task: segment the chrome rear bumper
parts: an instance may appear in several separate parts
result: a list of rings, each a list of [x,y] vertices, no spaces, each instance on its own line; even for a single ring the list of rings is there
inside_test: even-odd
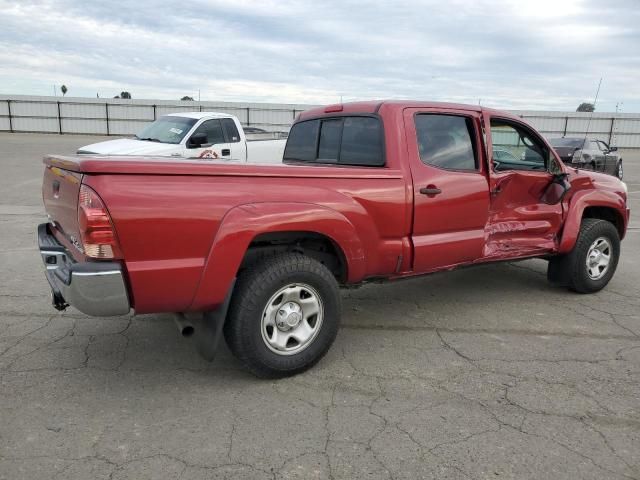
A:
[[[55,308],[63,311],[67,306],[71,305],[87,315],[96,316],[111,316],[127,314],[130,310],[130,306],[125,279],[121,264],[117,262],[76,262],[63,245],[49,232],[50,225],[45,223],[38,226],[38,241],[40,252],[46,268],[46,276],[52,291],[52,301]]]

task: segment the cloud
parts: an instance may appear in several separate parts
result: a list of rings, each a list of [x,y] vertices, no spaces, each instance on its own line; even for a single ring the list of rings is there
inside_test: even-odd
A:
[[[396,2],[346,0],[342,1],[232,0],[200,1],[178,4],[141,0],[134,4],[123,0],[96,3],[77,0],[11,2],[0,0],[3,27],[0,31],[0,87],[1,93],[50,94],[52,85],[66,83],[72,96],[112,96],[126,89],[136,98],[172,99],[201,92],[202,99],[314,104],[375,98],[412,98],[477,103],[500,108],[545,109],[574,109],[579,103],[593,99],[599,78],[604,77],[598,111],[612,110],[617,102],[624,102],[625,111],[640,110],[640,30],[640,11],[635,0],[540,0],[536,2],[476,0]]]

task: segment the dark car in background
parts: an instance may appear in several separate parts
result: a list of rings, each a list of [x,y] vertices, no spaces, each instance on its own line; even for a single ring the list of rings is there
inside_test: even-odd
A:
[[[621,179],[623,178],[623,170],[622,159],[617,152],[617,147],[610,146],[609,144],[601,140],[581,137],[564,137],[560,138],[552,138],[548,140],[564,163],[572,167],[583,168],[606,173],[613,175]]]

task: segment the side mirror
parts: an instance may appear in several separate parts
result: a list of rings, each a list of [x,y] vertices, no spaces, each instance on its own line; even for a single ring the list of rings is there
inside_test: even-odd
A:
[[[191,148],[198,148],[207,143],[208,138],[206,133],[197,133],[193,135],[192,135],[190,139],[189,138],[188,147]]]
[[[547,171],[550,173],[555,177],[564,173],[562,167],[561,168],[562,161],[557,159],[554,154],[550,153],[548,161],[548,166]]]
[[[618,149],[618,147],[612,146],[610,146],[608,150],[610,151],[608,152],[616,152]]]

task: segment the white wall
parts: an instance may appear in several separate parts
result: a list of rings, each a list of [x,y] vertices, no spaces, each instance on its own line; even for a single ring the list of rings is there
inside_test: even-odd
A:
[[[288,131],[291,124],[297,114],[314,106],[301,104],[280,104],[229,102],[194,102],[151,100],[136,100],[7,95],[0,95],[0,131],[62,133],[129,135],[137,133],[145,123],[167,113],[190,111],[213,111],[226,112],[237,116],[243,125],[259,127],[269,131]],[[588,127],[589,135],[602,139],[622,148],[640,148],[640,114],[606,113],[587,113],[544,111],[512,111],[532,124],[547,137],[568,136],[584,136]]]

